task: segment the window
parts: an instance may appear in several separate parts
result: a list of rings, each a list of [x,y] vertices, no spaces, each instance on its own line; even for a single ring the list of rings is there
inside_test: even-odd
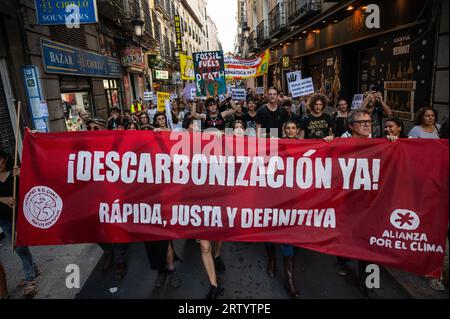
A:
[[[108,106],[108,110],[109,110],[113,107],[117,107],[121,108],[121,102],[120,104],[121,99],[120,90],[120,84],[118,80],[108,79],[104,79],[103,82],[105,93],[107,100]]]

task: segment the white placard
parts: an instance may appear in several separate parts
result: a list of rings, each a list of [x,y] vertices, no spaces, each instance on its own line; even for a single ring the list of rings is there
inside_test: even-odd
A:
[[[191,87],[190,97],[191,95],[191,100],[195,100],[196,96],[196,89],[194,86],[192,89]]]
[[[170,96],[170,100],[173,100],[171,101],[178,99],[178,94],[171,94]]]
[[[255,91],[256,95],[264,95],[264,87],[256,87]]]
[[[291,94],[293,98],[299,97],[301,93],[301,84],[302,76],[300,71],[295,71],[297,72],[291,72],[286,74],[287,78],[289,91]]]
[[[300,89],[298,97],[299,96],[303,96],[307,95],[312,94],[315,92],[314,89],[313,82],[311,77],[310,77],[308,78],[307,78],[300,80]]]
[[[244,88],[233,88],[231,92],[232,92],[232,99],[238,101],[245,101],[246,99],[246,89]]]
[[[144,99],[142,99],[146,102],[149,102],[153,100],[153,92],[147,91],[145,92],[144,93]]]
[[[364,98],[364,94],[355,94],[353,98],[351,106],[351,110],[359,109],[362,106]]]

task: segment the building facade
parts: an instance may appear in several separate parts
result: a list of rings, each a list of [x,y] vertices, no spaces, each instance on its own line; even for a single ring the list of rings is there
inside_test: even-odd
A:
[[[69,2],[57,0],[3,0],[0,9],[0,147],[10,152],[14,149],[15,137],[18,136],[20,150],[23,128],[27,127],[45,132],[55,132],[75,130],[79,112],[84,109],[93,117],[109,118],[111,107],[117,107],[127,111],[135,99],[142,99],[146,91],[180,92],[183,84],[180,79],[179,64],[177,54],[174,16],[179,14],[183,18],[182,29],[183,50],[189,54],[199,51],[207,51],[209,46],[206,6],[206,1],[168,0],[91,0],[82,2],[96,8],[97,16],[95,21],[69,29],[64,23],[50,25],[38,20],[38,12],[49,13],[51,8],[63,8]],[[20,129],[15,131],[17,101],[22,101]]]
[[[265,86],[275,86],[288,93],[286,73],[297,70],[301,71],[303,77],[312,77],[315,90],[327,95],[332,104],[336,103],[338,97],[342,96],[351,101],[354,94],[370,90],[378,90],[383,92],[386,102],[393,108],[394,114],[409,122],[413,120],[414,114],[420,107],[432,105],[440,112],[439,122],[448,118],[448,91],[443,86],[448,84],[448,18],[443,16],[448,8],[448,2],[439,0],[425,2],[412,0],[408,1],[394,0],[369,1],[271,0],[238,0],[238,20],[242,37],[236,41],[239,52],[248,59],[268,49],[272,52],[268,75],[246,82],[249,87]],[[371,4],[379,8],[379,25],[374,24],[374,17]],[[248,38],[242,31],[248,28]]]

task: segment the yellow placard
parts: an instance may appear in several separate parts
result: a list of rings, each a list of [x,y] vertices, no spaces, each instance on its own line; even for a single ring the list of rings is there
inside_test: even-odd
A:
[[[165,107],[166,101],[170,101],[170,93],[162,92],[157,92],[157,111],[159,112],[163,112],[165,111]]]
[[[188,56],[183,54],[180,54],[180,62],[181,76],[182,80],[195,80],[195,76],[193,59],[192,56]]]

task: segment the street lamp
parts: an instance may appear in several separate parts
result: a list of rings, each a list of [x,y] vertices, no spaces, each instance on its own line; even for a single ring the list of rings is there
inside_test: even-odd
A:
[[[132,25],[134,26],[134,32],[137,37],[142,37],[144,28],[143,29],[144,24],[144,20],[139,16],[135,16],[132,21]]]
[[[244,24],[242,28],[242,30],[244,34],[244,38],[248,39],[250,35],[250,28],[247,23],[248,22],[244,22]]]

